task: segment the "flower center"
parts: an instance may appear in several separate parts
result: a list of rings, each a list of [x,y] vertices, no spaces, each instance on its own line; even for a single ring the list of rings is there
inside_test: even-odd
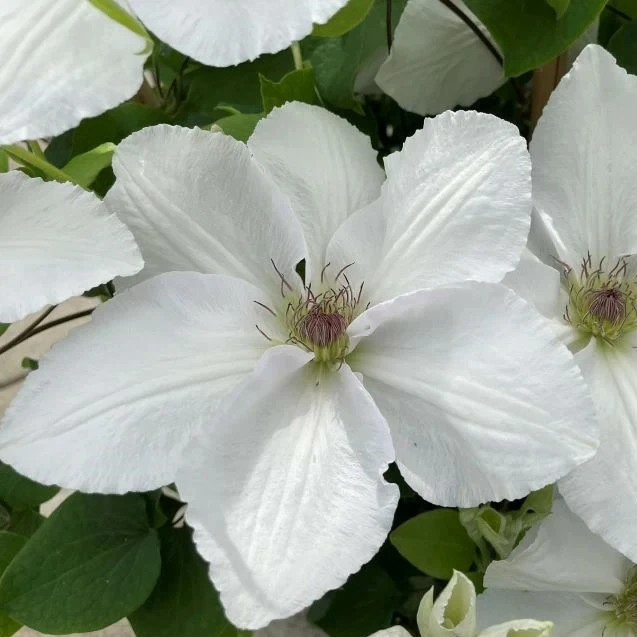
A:
[[[637,570],[634,566],[627,579],[624,589],[621,593],[612,596],[608,599],[607,604],[612,607],[614,616],[612,619],[611,626],[619,628],[630,628],[634,634],[637,634]]]
[[[629,332],[637,329],[637,280],[633,277],[628,276],[628,265],[625,258],[620,258],[611,269],[605,269],[604,257],[595,268],[590,253],[583,261],[578,272],[567,264],[561,262],[569,297],[564,316],[565,321],[587,334],[600,338],[609,344],[613,345]]]

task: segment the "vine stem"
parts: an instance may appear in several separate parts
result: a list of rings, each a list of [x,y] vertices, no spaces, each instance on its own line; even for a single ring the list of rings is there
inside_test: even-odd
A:
[[[95,308],[90,309],[73,313],[57,319],[41,324],[44,319],[57,307],[53,306],[43,313],[38,319],[5,345],[0,348],[0,356],[34,336],[54,327],[82,318],[90,316],[94,312]]]
[[[299,43],[300,42],[296,41],[290,46],[294,61],[295,70],[303,70],[303,62],[301,48]]]

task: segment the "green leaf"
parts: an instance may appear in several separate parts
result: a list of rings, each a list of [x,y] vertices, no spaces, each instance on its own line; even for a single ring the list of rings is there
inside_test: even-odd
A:
[[[571,0],[546,0],[549,6],[551,6],[555,12],[557,19],[561,19],[564,15],[567,10],[568,10]]]
[[[629,73],[637,75],[637,19],[624,25],[613,35],[608,44],[608,49],[616,58],[618,63],[626,69]]]
[[[517,76],[541,66],[566,50],[595,20],[606,4],[606,0],[579,0],[572,2],[560,20],[556,20],[554,10],[545,2],[522,0],[466,0],[466,5],[486,26],[497,43],[504,56],[504,70],[507,77]]]
[[[0,499],[14,508],[20,509],[36,507],[52,498],[60,489],[56,486],[44,486],[28,478],[21,475],[8,465],[0,462]]]
[[[310,59],[314,71],[317,87],[322,98],[337,108],[350,109],[362,114],[362,109],[354,94],[355,81],[361,69],[374,57],[387,51],[386,32],[386,0],[376,0],[372,9],[367,16],[358,26],[341,38],[321,41],[311,54]],[[393,0],[392,23],[394,29],[406,4],[406,0]]]
[[[26,543],[26,538],[20,535],[3,531],[0,534],[0,575],[2,575],[9,565]],[[0,637],[9,637],[20,629],[21,624],[13,620],[5,613],[0,610]]]
[[[153,41],[143,25],[133,16],[124,10],[116,0],[89,0],[96,8],[118,23],[140,36],[146,40],[146,47],[138,54],[146,56],[149,55],[153,48]]]
[[[14,510],[11,515],[10,523],[7,530],[25,537],[31,537],[41,526],[44,522],[46,518],[37,511],[33,509],[26,509],[22,510]]]
[[[370,12],[374,4],[374,0],[349,0],[348,4],[340,10],[326,23],[322,25],[315,25],[312,35],[318,37],[339,37],[350,31],[361,23]]]
[[[143,605],[128,617],[137,637],[235,637],[240,634],[226,619],[216,591],[210,581],[208,574],[208,566],[198,554],[193,543],[191,530],[186,527],[177,530],[169,526],[160,529],[162,568],[157,584],[153,592]]]
[[[3,173],[8,172],[9,168],[9,158],[6,152],[4,152],[0,147],[0,173]],[[1,331],[0,334],[2,333]]]
[[[332,637],[365,637],[379,630],[390,626],[394,611],[399,604],[401,595],[393,579],[378,565],[370,563],[349,578],[344,586],[333,593],[327,611],[315,623]]]
[[[220,106],[229,105],[243,113],[258,113],[262,111],[262,106],[259,73],[273,81],[278,81],[293,68],[293,60],[291,52],[287,50],[275,55],[263,55],[253,62],[247,62],[237,66],[224,68],[202,67],[190,74],[188,78],[189,85],[188,96],[182,109],[190,115],[196,114],[201,117],[207,117],[209,123],[225,115],[220,110]]]
[[[12,324],[8,323],[0,323],[0,336],[2,336],[7,330],[10,326]]]
[[[283,105],[288,102],[297,101],[312,104],[319,104],[315,86],[314,75],[312,68],[302,68],[304,69],[294,70],[287,74],[278,82],[273,82],[260,74],[259,77],[263,107],[266,114],[275,108]]]
[[[24,357],[21,362],[21,367],[28,370],[34,371],[39,369],[39,362],[35,359],[28,357]]]
[[[222,118],[216,121],[211,130],[215,130],[216,126],[224,133],[242,142],[246,142],[252,134],[259,120],[263,118],[265,114],[261,113],[255,114],[250,113],[246,114],[237,114]]]
[[[407,521],[391,533],[390,540],[403,557],[422,571],[436,578],[449,580],[454,569],[466,572],[474,562],[475,547],[465,529],[460,522],[458,511],[454,509],[436,509],[421,514]]]
[[[607,5],[615,8],[619,11],[628,16],[632,18],[637,18],[637,0],[613,0]]]
[[[65,182],[69,181],[75,183],[72,177],[68,175],[43,158],[18,145],[11,145],[2,147],[3,152],[11,159],[25,167],[36,170],[38,174],[42,174],[45,178],[61,182]]]
[[[120,496],[87,495],[76,493],[67,500],[42,524],[8,568],[0,581],[0,607],[14,619],[44,633],[63,634],[94,631],[109,625],[131,613],[144,603],[154,588],[161,566],[157,533],[148,526],[145,498],[135,494]]]
[[[117,146],[111,142],[106,142],[85,153],[75,156],[64,166],[63,171],[72,178],[74,182],[85,188],[89,187],[104,168],[111,165],[112,158]]]

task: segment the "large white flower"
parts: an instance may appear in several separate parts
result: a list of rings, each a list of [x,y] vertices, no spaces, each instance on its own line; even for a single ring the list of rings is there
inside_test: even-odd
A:
[[[386,180],[368,140],[349,123],[319,108],[292,102],[261,120],[247,146],[221,134],[166,126],[150,127],[129,137],[118,148],[113,165],[118,180],[104,202],[132,228],[146,261],[143,281],[98,309],[92,322],[58,345],[28,380],[0,427],[0,457],[31,477],[89,491],[116,492],[151,489],[175,480],[189,505],[188,518],[231,621],[251,629],[299,611],[328,590],[337,587],[374,555],[390,528],[399,492],[382,475],[395,457],[406,479],[429,501],[452,506],[519,497],[556,479],[593,455],[597,444],[592,404],[572,357],[537,311],[504,286],[464,280],[498,281],[516,264],[525,243],[530,215],[530,167],[526,147],[515,127],[489,115],[449,112],[431,121],[386,162]],[[305,279],[295,272],[302,261]]]
[[[425,594],[419,606],[417,620],[420,637],[514,637],[520,633],[528,637],[550,637],[553,625],[550,621],[541,621],[530,619],[514,619],[505,623],[500,623],[477,630],[476,594],[474,584],[463,574],[455,570],[452,578],[434,602],[434,587]],[[402,627],[394,627],[376,633],[370,637],[410,637]]]
[[[75,126],[84,118],[98,115],[133,96],[142,84],[144,63],[147,57],[145,38],[112,19],[87,0],[3,0],[0,4],[0,101],[0,145],[57,135]]]
[[[521,612],[554,621],[554,637],[634,637],[637,633],[637,572],[634,565],[588,529],[582,521],[569,510],[563,500],[556,500],[552,514],[538,528],[529,533],[506,560],[494,562],[488,568],[484,580],[487,591],[478,598],[479,622],[487,625],[492,621],[516,617]]]
[[[131,233],[117,217],[109,212],[96,196],[68,183],[46,183],[39,179],[32,179],[17,170],[0,175],[0,322],[13,322],[49,304],[55,304],[119,276],[133,275],[142,268],[143,261]]]
[[[314,23],[324,24],[340,9],[346,5],[347,0],[180,0],[128,0],[135,13],[156,35],[176,49],[203,63],[214,66],[228,66],[256,58],[263,53],[273,53],[283,50],[293,42],[310,34]]]
[[[551,98],[538,125],[531,144],[535,214],[529,245],[533,253],[527,255],[516,272],[506,280],[515,290],[535,302],[538,308],[553,321],[558,332],[572,349],[589,384],[602,422],[602,442],[598,455],[560,482],[560,489],[571,508],[611,545],[637,561],[637,398],[637,277],[634,257],[637,253],[637,110],[637,79],[617,66],[612,56],[596,45],[587,47]]]

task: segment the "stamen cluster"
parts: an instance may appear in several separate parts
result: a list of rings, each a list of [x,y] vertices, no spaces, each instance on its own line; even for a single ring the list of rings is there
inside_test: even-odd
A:
[[[321,273],[321,292],[315,294],[310,285],[305,287],[304,292],[296,301],[289,303],[286,313],[286,320],[290,334],[288,341],[298,345],[309,351],[314,352],[316,360],[323,362],[342,362],[348,351],[349,341],[346,331],[348,326],[356,316],[362,292],[363,286],[355,293],[345,272],[348,266],[339,271],[334,279],[335,287],[325,287],[324,280],[328,263]],[[338,285],[339,278],[344,282]]]
[[[613,624],[618,627],[632,628],[635,632],[637,629],[637,568],[633,568],[630,573],[626,581],[625,586],[622,592],[611,597],[608,601],[609,605],[612,605],[615,616],[613,619]]]
[[[565,321],[584,332],[601,339],[609,344],[614,345],[627,333],[637,329],[637,280],[633,277],[628,276],[628,265],[625,258],[620,258],[610,270],[605,269],[604,258],[594,267],[590,253],[583,260],[578,272],[567,264],[561,262],[569,296],[569,301],[563,317]]]

